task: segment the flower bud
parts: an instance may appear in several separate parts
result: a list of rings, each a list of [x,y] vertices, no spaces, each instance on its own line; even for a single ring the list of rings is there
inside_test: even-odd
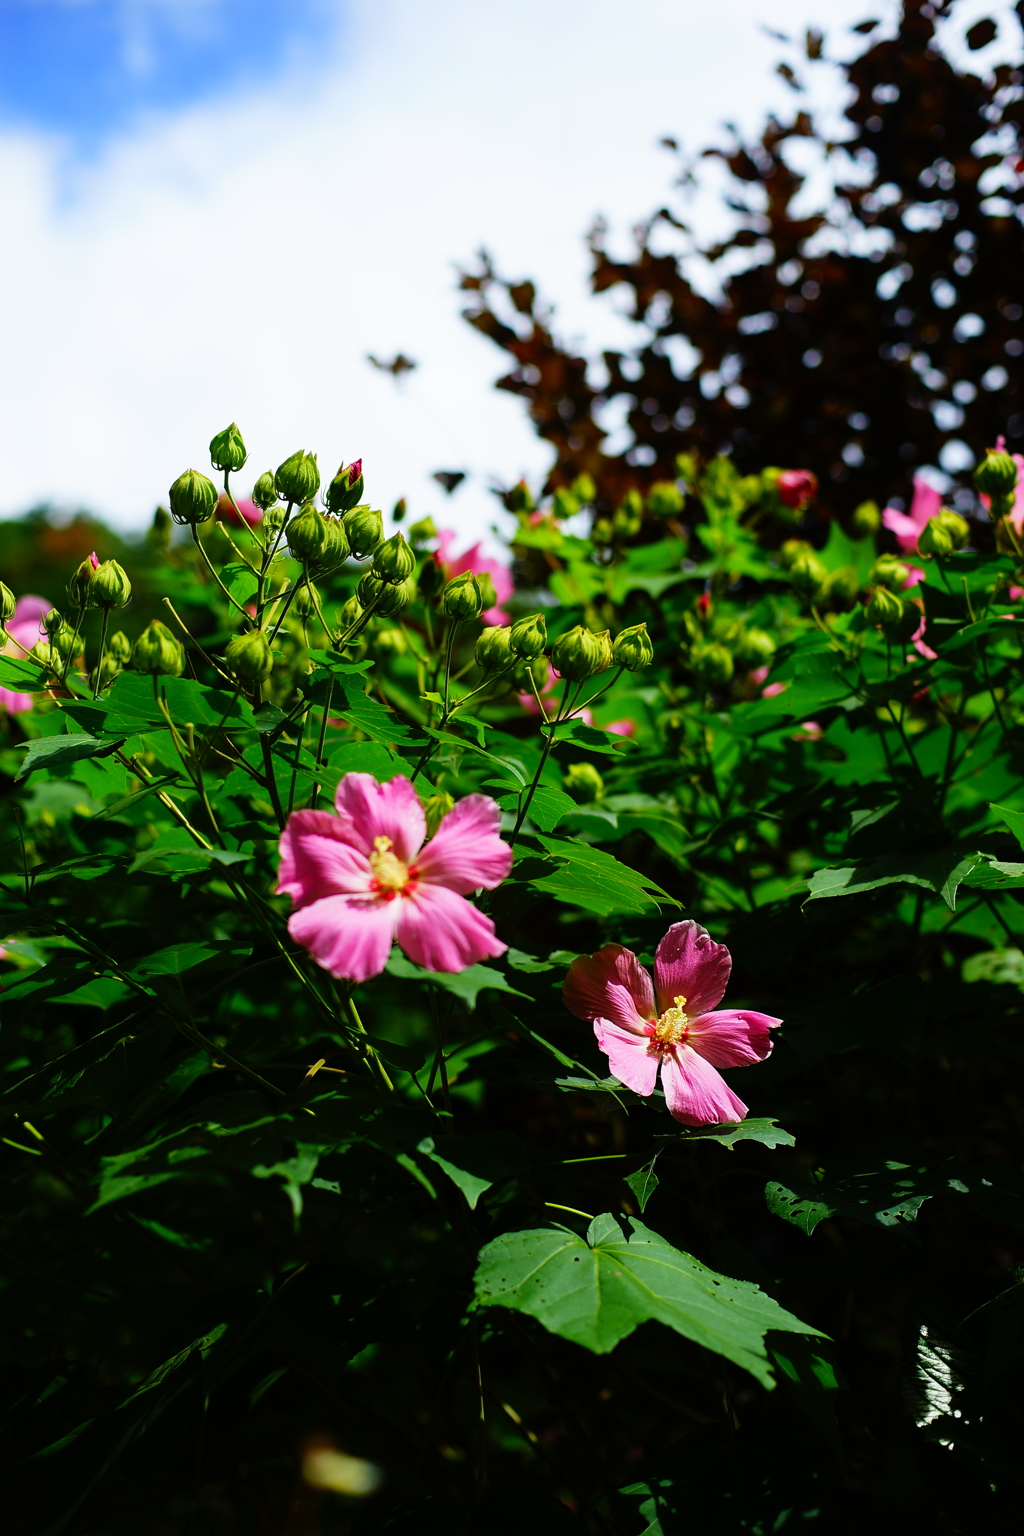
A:
[[[572,681],[582,681],[606,669],[610,656],[610,647],[607,661],[600,638],[578,624],[555,640],[551,649],[551,662],[558,674]]]
[[[605,517],[601,517],[594,520],[590,532],[591,542],[596,546],[602,547],[612,543],[615,531],[611,520]]]
[[[362,462],[360,458],[347,466],[343,464],[325,491],[324,501],[328,509],[337,514],[345,513],[357,506],[364,491],[364,480],[362,472]]]
[[[84,608],[88,603],[88,591],[100,562],[97,555],[93,552],[81,562],[68,584],[68,597],[76,607]]]
[[[511,627],[509,637],[510,648],[517,657],[531,659],[542,654],[547,644],[546,622],[542,614],[536,613],[518,619]]]
[[[653,659],[653,648],[645,622],[622,630],[616,637],[612,647],[612,660],[614,664],[633,672],[642,670],[649,666]]]
[[[272,545],[277,537],[284,528],[287,514],[285,507],[276,503],[265,512],[261,526],[261,530],[268,543]]]
[[[343,563],[349,552],[348,540],[341,520],[335,517],[327,517],[310,503],[288,524],[287,537],[290,552],[308,568],[313,568],[322,573],[332,570]]]
[[[780,500],[788,507],[800,510],[807,506],[817,493],[818,485],[817,477],[809,470],[795,469],[782,471],[778,476],[775,487]]]
[[[475,659],[478,666],[486,673],[498,671],[505,667],[512,658],[509,626],[496,626],[484,627],[477,641],[475,649]]]
[[[366,504],[354,506],[343,518],[345,530],[353,557],[360,560],[374,554],[382,542],[383,536],[383,517],[380,510],[372,509]]]
[[[273,657],[267,637],[262,629],[256,629],[234,636],[225,646],[224,659],[229,671],[241,682],[253,684],[264,682],[270,675],[273,667]]]
[[[341,610],[339,634],[344,634],[356,624],[365,612],[362,604],[357,596],[352,596],[346,602]]]
[[[742,669],[751,670],[768,664],[775,653],[775,642],[771,635],[765,631],[757,628],[752,628],[745,631],[734,652],[734,663]]]
[[[858,505],[852,515],[852,523],[854,534],[861,538],[875,535],[881,526],[881,516],[877,503],[871,499]]]
[[[114,680],[122,672],[122,665],[108,649],[103,654],[96,668],[93,669],[92,680],[96,687],[101,689]]]
[[[376,651],[397,656],[404,655],[408,648],[408,641],[405,632],[400,628],[391,627],[378,631],[372,638],[373,647]]]
[[[791,565],[789,573],[791,582],[795,590],[806,599],[814,600],[820,592],[828,576],[827,569],[813,552],[799,553]]]
[[[132,647],[128,637],[121,631],[117,631],[109,639],[107,649],[112,658],[121,666],[125,665],[130,658]]]
[[[240,431],[234,422],[227,427],[210,441],[210,453],[212,466],[217,470],[227,472],[239,470],[245,465],[248,455]]]
[[[396,524],[403,522],[407,514],[407,503],[405,498],[401,497],[395,504],[392,510],[392,521]]]
[[[917,548],[919,553],[926,557],[950,555],[954,548],[953,536],[950,530],[944,526],[939,517],[932,517],[925,525],[918,538]]]
[[[553,497],[552,513],[556,518],[565,519],[574,515],[579,509],[579,500],[572,490],[564,487],[558,487],[555,491]]]
[[[433,837],[444,818],[453,807],[455,802],[451,794],[444,792],[438,792],[428,797],[424,803],[423,808],[426,824],[427,837]]]
[[[892,592],[898,592],[903,589],[910,574],[909,566],[893,554],[886,554],[879,557],[874,563],[869,573],[869,584],[885,586]]]
[[[375,554],[372,569],[373,573],[384,581],[397,583],[411,576],[416,566],[416,557],[402,533],[397,532],[379,546]]]
[[[16,601],[11,591],[4,583],[0,582],[0,628],[6,625],[13,617],[16,609]]]
[[[533,497],[525,480],[520,480],[504,497],[505,504],[509,511],[515,513],[532,511],[535,505]]]
[[[873,591],[866,605],[865,614],[867,621],[870,625],[887,629],[899,624],[903,613],[903,601],[885,586],[878,586]]]
[[[207,520],[213,515],[218,499],[218,492],[213,482],[199,471],[188,469],[170,486],[169,495],[171,516],[178,524],[195,526]]]
[[[963,549],[966,545],[970,537],[970,526],[967,520],[950,508],[941,508],[936,520],[948,533],[952,541],[952,546],[955,551]]]
[[[799,539],[788,539],[782,545],[779,551],[780,563],[784,569],[789,570],[800,555],[814,553],[813,547],[807,541]]]
[[[98,567],[88,588],[87,605],[91,607],[97,607],[108,611],[123,608],[131,598],[131,584],[125,572],[118,562],[111,559],[103,562]]]
[[[682,511],[684,504],[684,496],[674,481],[664,480],[655,482],[649,489],[646,504],[648,512],[659,518],[668,518],[676,516]]]
[[[855,604],[860,587],[858,572],[854,566],[843,566],[829,573],[824,584],[823,598],[834,606],[841,609],[850,609]]]
[[[689,657],[689,667],[702,687],[709,688],[724,686],[732,679],[734,672],[734,662],[731,653],[725,646],[713,641],[702,641],[692,647]]]
[[[155,510],[151,525],[146,534],[147,543],[155,550],[164,551],[170,547],[173,523],[169,510],[159,505]]]
[[[1018,467],[1013,458],[1009,453],[995,449],[988,449],[985,457],[975,468],[973,478],[978,491],[993,498],[1009,498],[1017,487]]]
[[[183,647],[164,624],[154,619],[136,640],[132,653],[132,665],[138,671],[155,676],[180,676],[185,666],[185,655]]]
[[[61,664],[59,653],[49,641],[40,640],[32,647],[29,656],[43,666],[52,670],[59,671]]]
[[[297,450],[277,468],[275,479],[275,486],[280,497],[287,502],[302,505],[312,500],[320,486],[320,475],[316,455]]]
[[[42,628],[50,643],[52,653],[60,657],[63,662],[70,658],[76,646],[76,637],[74,629],[68,624],[58,610],[52,608],[40,621]]]
[[[266,513],[277,504],[279,499],[273,472],[269,470],[261,475],[254,485],[252,492],[252,499],[256,506]]]
[[[604,793],[604,781],[598,770],[591,763],[579,762],[570,765],[563,779],[563,788],[579,803],[590,803],[602,798]]]
[[[441,613],[447,618],[459,620],[470,620],[478,618],[483,609],[483,599],[478,581],[472,572],[466,571],[452,578],[445,586],[441,595],[440,604]]]
[[[392,616],[401,611],[416,598],[416,582],[411,576],[400,582],[386,582],[372,569],[362,577],[357,588],[357,599],[364,609],[372,609],[375,614],[385,617]]]
[[[318,605],[322,606],[320,594],[314,584],[307,579],[301,585],[295,595],[293,602],[292,611],[302,618],[307,618],[316,614]]]
[[[596,498],[597,492],[595,483],[592,476],[586,472],[581,472],[572,483],[571,490],[573,495],[581,506],[590,506]]]

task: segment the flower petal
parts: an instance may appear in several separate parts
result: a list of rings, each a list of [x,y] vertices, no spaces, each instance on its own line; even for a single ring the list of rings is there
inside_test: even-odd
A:
[[[673,1006],[676,996],[686,997],[686,1011],[692,1017],[714,1008],[724,995],[731,971],[732,961],[727,947],[714,942],[704,927],[691,919],[672,925],[659,945],[654,960],[654,977],[659,1011],[663,1012]]]
[[[756,1012],[741,1010],[723,1010],[707,1013],[692,1021],[688,1044],[715,1067],[724,1068],[748,1065],[764,1060],[771,1052],[773,1044],[769,1031],[782,1023],[781,1019]]]
[[[444,972],[458,972],[483,959],[503,954],[508,947],[496,937],[494,923],[462,896],[440,885],[420,882],[410,895],[403,894],[395,903],[398,909],[396,938],[401,947],[414,962],[430,970]]]
[[[315,901],[292,913],[288,921],[288,930],[292,938],[309,951],[317,963],[335,977],[361,982],[380,973],[388,960],[394,936],[398,902],[392,901],[334,895]]]
[[[648,1052],[649,1038],[623,1028],[607,1019],[594,1019],[594,1031],[600,1048],[607,1054],[611,1071],[625,1086],[644,1096],[649,1096],[655,1088],[659,1061],[657,1055]]]
[[[290,816],[278,844],[281,857],[277,892],[290,895],[298,908],[330,895],[368,892],[372,875],[366,856],[344,839],[344,831],[338,817],[322,811],[299,811]]]
[[[741,1121],[746,1116],[747,1107],[730,1089],[712,1065],[687,1046],[679,1046],[662,1060],[662,1082],[670,1114],[679,1122],[693,1126]]]
[[[493,798],[480,794],[472,794],[461,799],[443,819],[436,833],[415,861],[420,879],[445,886],[463,896],[481,887],[493,888],[507,877],[513,861],[513,850],[499,837],[500,811]]]
[[[620,945],[610,944],[590,956],[580,956],[571,964],[563,986],[563,1002],[576,1016],[592,1021],[599,1019],[609,1020],[635,1034],[643,1034],[645,1023],[655,1018],[654,997],[650,976],[632,952]]]
[[[393,854],[404,863],[411,863],[423,842],[426,831],[424,814],[416,789],[407,777],[399,776],[386,783],[379,783],[372,775],[364,773],[348,773],[340,781],[336,792],[335,805],[341,822],[343,839],[367,855],[373,850],[375,839],[380,836],[391,838]]]

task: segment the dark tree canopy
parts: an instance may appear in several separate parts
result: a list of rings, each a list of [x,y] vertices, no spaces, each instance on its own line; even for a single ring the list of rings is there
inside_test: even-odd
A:
[[[602,502],[616,504],[628,488],[673,476],[679,451],[730,451],[745,473],[768,463],[809,467],[821,480],[823,509],[841,513],[878,494],[907,497],[908,475],[919,464],[940,464],[954,472],[970,467],[962,443],[976,453],[1003,433],[1013,449],[1024,447],[1024,410],[1015,366],[1024,349],[1022,128],[1021,69],[1002,65],[987,79],[956,69],[936,45],[936,21],[956,8],[906,0],[896,37],[875,40],[876,21],[860,24],[866,50],[843,68],[854,94],[844,113],[850,130],[840,143],[827,143],[811,115],[800,107],[786,123],[770,116],[758,142],[704,152],[725,162],[733,182],[728,202],[739,217],[729,238],[700,250],[720,275],[721,299],[712,303],[692,286],[682,248],[689,232],[674,212],[662,207],[639,231],[632,259],[617,261],[607,252],[602,225],[591,234],[593,292],[631,289],[631,314],[650,334],[634,354],[604,352],[608,381],[600,388],[588,379],[588,360],[561,345],[531,283],[499,279],[487,257],[461,283],[477,300],[465,318],[507,352],[514,365],[497,385],[526,399],[536,429],[556,450],[548,488],[570,483],[582,470],[594,476]],[[787,163],[792,140],[814,140],[834,172],[829,204],[804,217],[793,210],[806,179]],[[601,408],[625,398],[634,443],[619,456],[604,453]],[[681,377],[670,360],[675,338],[685,338],[699,355],[693,371]],[[809,70],[826,57],[821,33],[810,32],[804,45]],[[993,38],[996,24],[984,20],[966,34],[974,50]],[[739,251],[756,258],[745,270],[729,276]],[[785,64],[779,70],[799,95],[801,79]]]

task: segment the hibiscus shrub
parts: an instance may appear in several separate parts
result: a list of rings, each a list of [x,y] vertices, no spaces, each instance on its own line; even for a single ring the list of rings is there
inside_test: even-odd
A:
[[[749,1532],[795,1528],[972,1531],[1006,1528],[1022,1494],[1016,1376],[1024,1341],[1021,1047],[1024,703],[1018,606],[1024,581],[1016,461],[1000,450],[983,458],[970,520],[919,487],[910,515],[862,507],[849,528],[814,520],[814,476],[794,469],[739,478],[728,459],[694,462],[579,537],[564,520],[593,493],[584,481],[541,508],[519,487],[512,566],[457,553],[427,522],[389,534],[351,463],[322,491],[315,457],[298,452],[235,500],[246,448],[234,426],[210,444],[225,489],[189,470],[171,488],[165,612],[130,642],[118,627],[131,583],[102,549],[40,597],[2,590],[5,807],[2,1142],[6,1516],[16,1533],[395,1532]]]

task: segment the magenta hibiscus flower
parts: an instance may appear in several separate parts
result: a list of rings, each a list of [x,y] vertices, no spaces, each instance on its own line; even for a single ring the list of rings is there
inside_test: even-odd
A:
[[[765,1059],[773,1047],[769,1032],[782,1020],[749,1010],[716,1010],[726,990],[732,964],[727,946],[715,943],[703,927],[689,919],[672,926],[659,945],[654,960],[654,983],[631,951],[615,943],[572,962],[563,989],[563,999],[571,1012],[592,1022],[599,1045],[607,1055],[612,1072],[625,1086],[646,1097],[654,1091],[659,1068],[668,1108],[675,1119],[691,1126],[743,1120],[748,1109],[726,1084],[715,1068],[749,1065]]]
[[[291,936],[334,976],[359,983],[383,971],[395,939],[412,961],[433,971],[457,972],[482,959],[502,954],[508,948],[496,936],[493,922],[464,898],[475,889],[496,887],[508,874],[514,854],[498,835],[500,812],[492,798],[477,793],[461,799],[445,817],[427,846],[423,808],[412,782],[402,775],[382,784],[366,773],[349,773],[339,782],[335,800],[337,815],[321,811],[299,811],[290,817],[281,838],[278,892],[290,895],[296,907],[287,923]]]

